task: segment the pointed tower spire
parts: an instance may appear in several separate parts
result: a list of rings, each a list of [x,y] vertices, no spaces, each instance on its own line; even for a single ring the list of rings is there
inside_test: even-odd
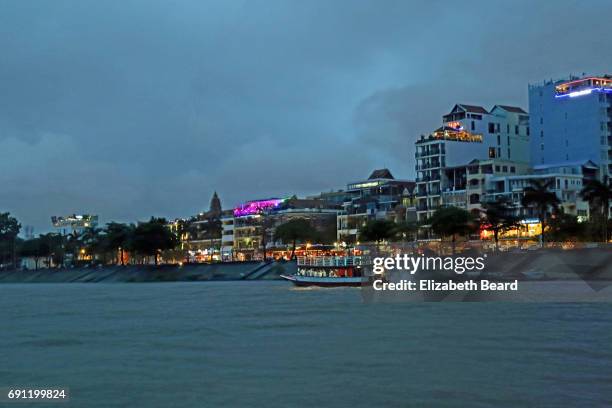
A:
[[[215,191],[211,199],[209,212],[214,216],[220,216],[222,211],[222,208],[220,200],[216,191]]]

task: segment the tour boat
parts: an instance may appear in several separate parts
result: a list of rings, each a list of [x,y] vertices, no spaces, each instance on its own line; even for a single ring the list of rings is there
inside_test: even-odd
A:
[[[281,275],[281,277],[293,283],[297,286],[317,286],[326,287],[349,286],[361,286],[369,281],[368,277],[364,272],[364,267],[371,265],[369,257],[359,256],[320,256],[316,257],[298,257],[297,262],[297,266],[298,270],[296,274],[288,275]]]

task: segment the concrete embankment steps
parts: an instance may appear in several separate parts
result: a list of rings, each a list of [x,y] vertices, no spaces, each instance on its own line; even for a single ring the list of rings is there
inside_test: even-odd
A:
[[[208,264],[170,265],[145,265],[111,266],[96,268],[43,269],[35,271],[0,271],[0,283],[24,283],[28,282],[39,283],[62,283],[75,282],[80,283],[107,282],[152,282],[175,281],[219,281],[279,279],[281,274],[295,273],[295,263],[285,262],[271,262],[265,263],[253,261],[255,262],[235,262]]]
[[[256,268],[247,275],[242,278],[245,280],[262,280],[279,279],[281,274],[293,274],[297,272],[297,266],[295,261],[289,262],[279,262],[269,261],[264,263]]]

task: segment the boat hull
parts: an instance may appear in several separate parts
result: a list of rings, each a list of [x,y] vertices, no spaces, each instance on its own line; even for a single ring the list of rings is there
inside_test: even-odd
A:
[[[351,287],[359,287],[368,281],[363,277],[316,277],[292,275],[281,275],[281,277],[293,283],[294,285],[302,287],[314,286],[323,287],[340,287],[344,286]]]

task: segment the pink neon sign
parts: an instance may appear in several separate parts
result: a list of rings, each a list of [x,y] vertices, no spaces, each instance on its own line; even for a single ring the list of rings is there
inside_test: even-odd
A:
[[[235,217],[259,214],[266,210],[272,209],[278,207],[285,199],[269,199],[267,200],[263,200],[251,201],[234,208],[233,212]]]

